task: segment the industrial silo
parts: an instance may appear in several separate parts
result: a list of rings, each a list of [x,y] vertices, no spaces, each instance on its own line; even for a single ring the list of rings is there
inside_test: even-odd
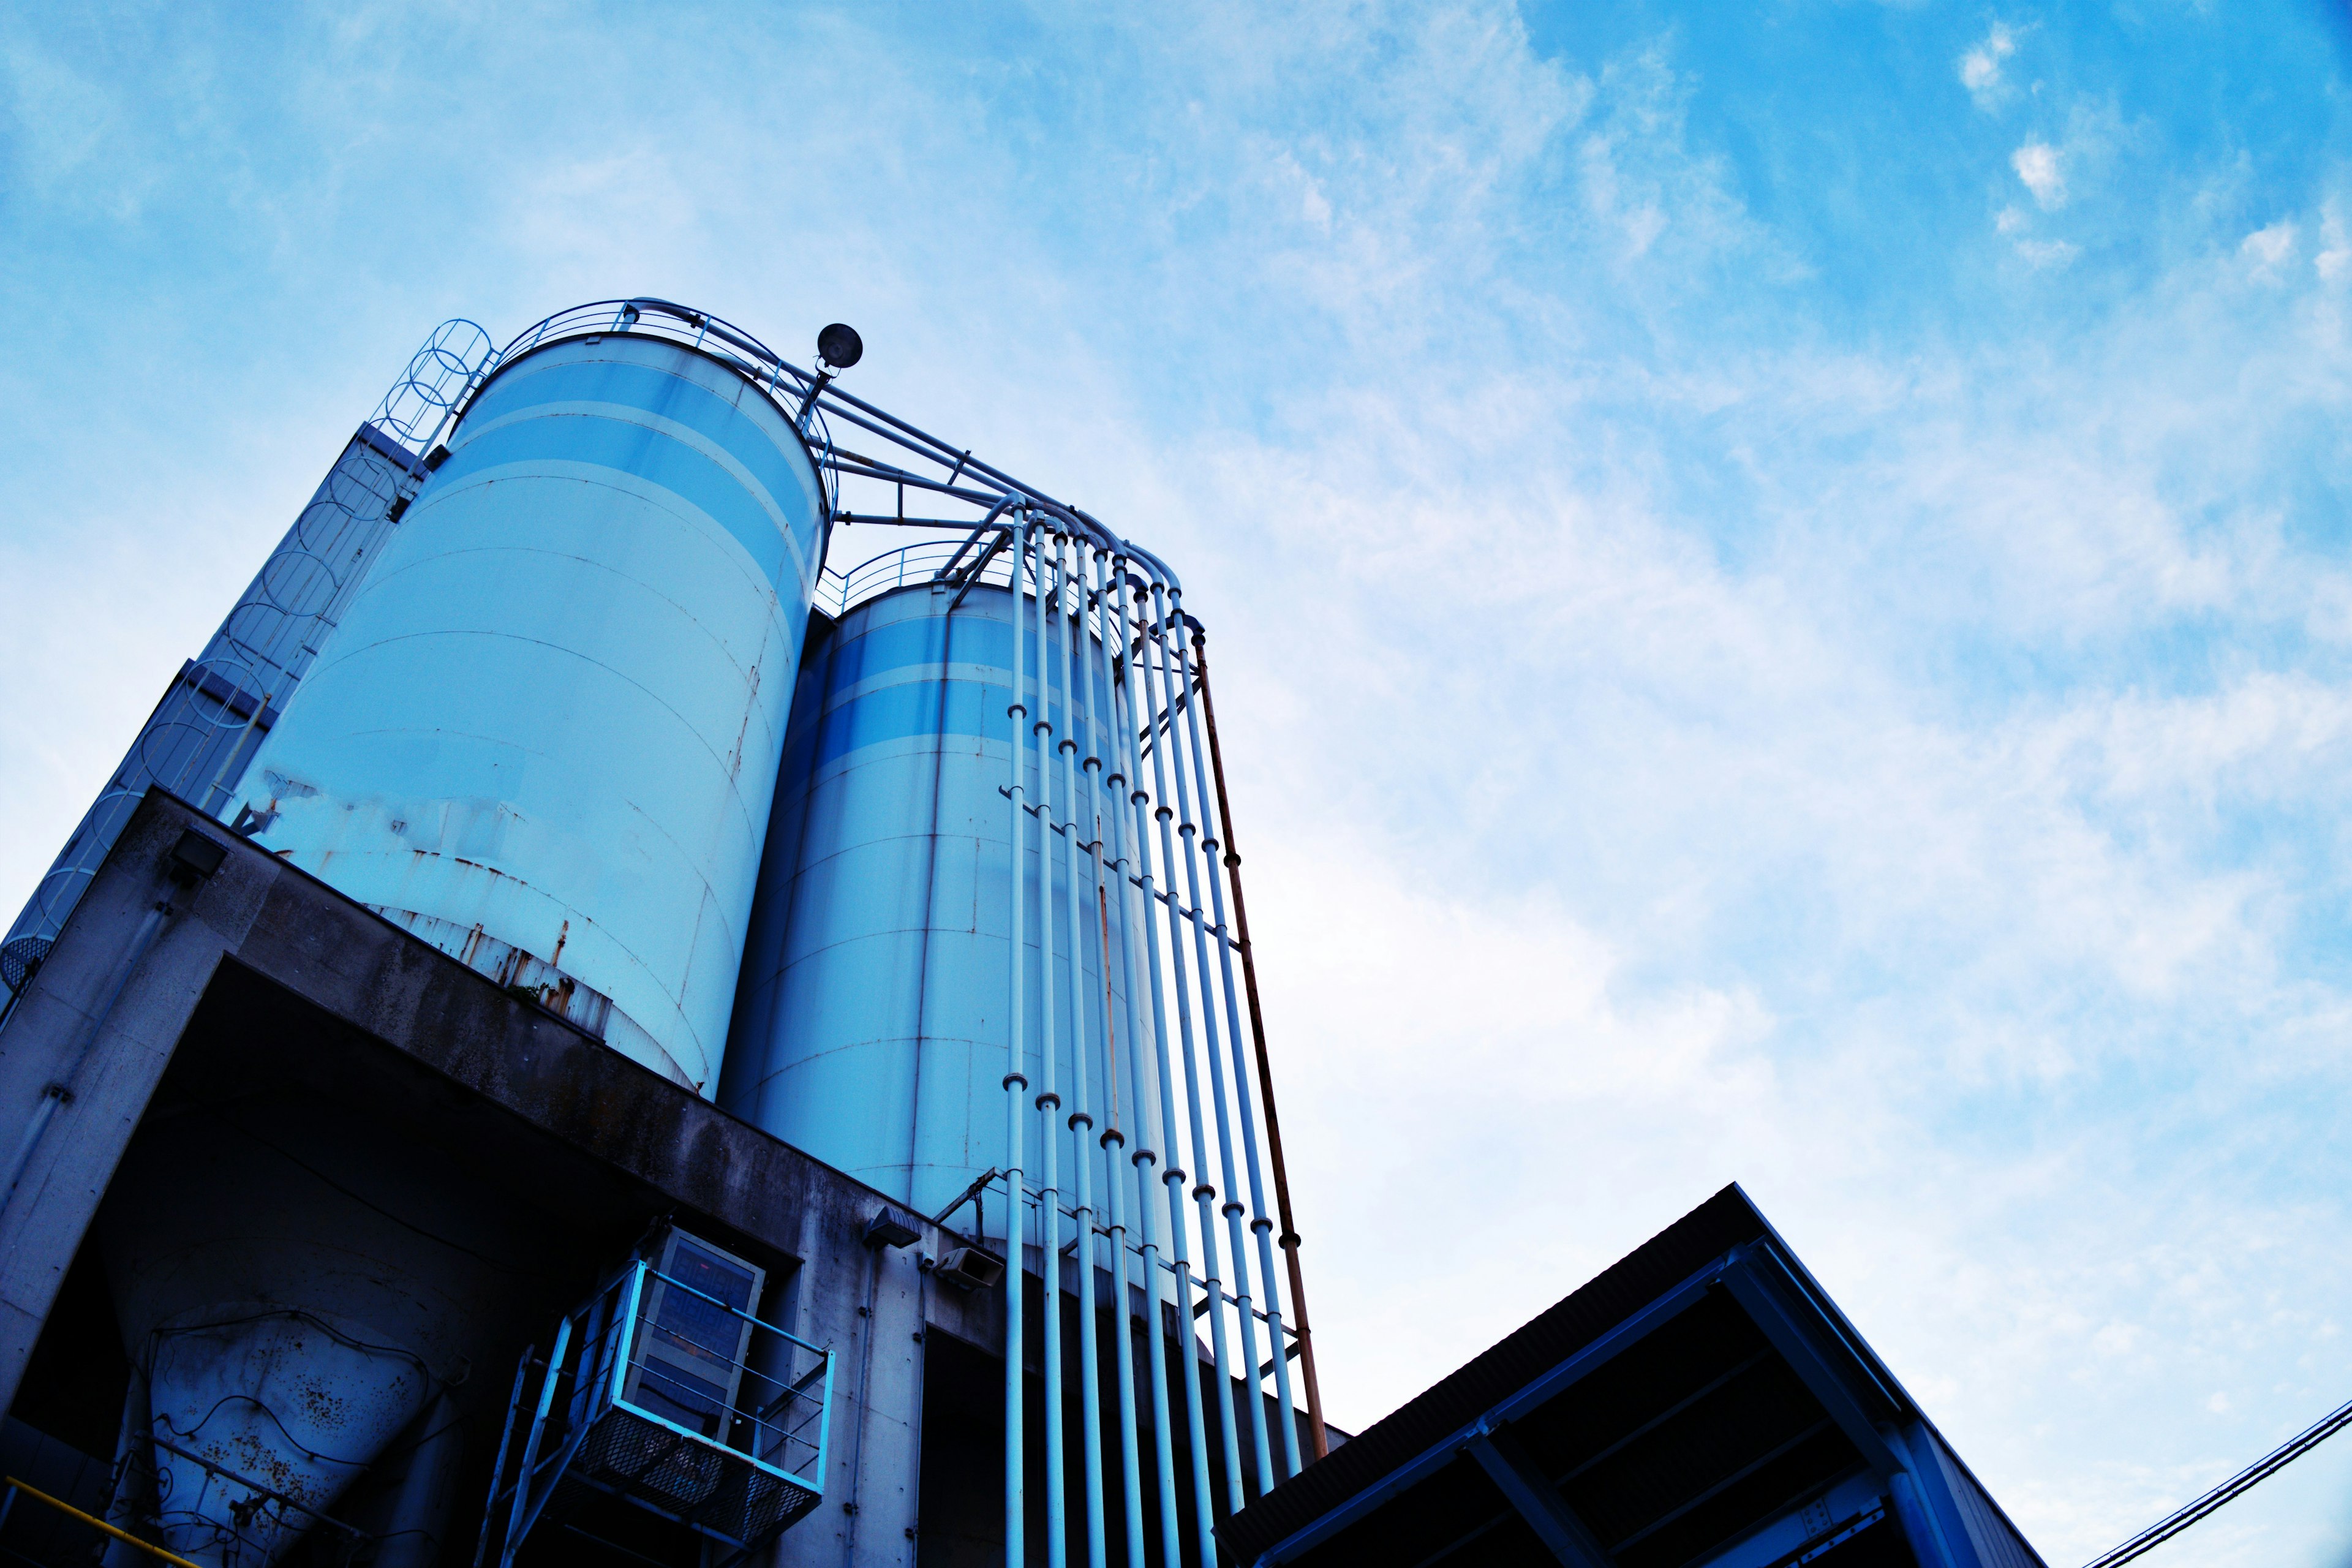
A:
[[[509,986],[521,987],[633,1058],[701,1092],[714,1088],[824,528],[821,481],[793,420],[735,363],[644,333],[610,330],[510,353],[467,407],[441,464],[383,551],[334,640],[249,772],[241,804],[257,841]]]
[[[720,1101],[725,1108],[926,1213],[939,1210],[1001,1162],[1005,1040],[1009,823],[1004,784],[1013,752],[1009,704],[1016,615],[1032,629],[1022,658],[1028,681],[1037,678],[1036,598],[996,583],[934,584],[928,569],[815,630],[793,711]],[[1032,1058],[1052,1039],[1063,1085],[1077,1080],[1072,1042],[1083,1039],[1096,1123],[1132,1122],[1136,1105],[1127,1039],[1106,1050],[1105,1002],[1124,1036],[1129,979],[1116,879],[1096,879],[1087,844],[1103,834],[1093,796],[1082,815],[1093,825],[1073,856],[1066,834],[1031,835],[1021,857],[1033,902],[1049,883],[1055,931],[1065,959],[1048,988],[1036,929],[1026,933],[1025,1037]],[[1069,650],[1066,618],[1049,615],[1053,642],[1046,663],[1050,722],[1085,755],[1104,755],[1102,651],[1093,636]],[[1028,799],[1059,797],[1058,762],[1026,763]],[[1074,911],[1080,961],[1066,963]],[[1075,668],[1076,703],[1065,689],[1065,663]]]
[[[478,389],[298,692],[259,751],[232,808],[236,830],[302,869],[698,1094],[714,1089],[824,530],[824,490],[790,408],[741,362],[641,331],[625,310],[510,347]],[[399,1432],[433,1425],[429,1410],[463,1384],[484,1328],[509,1305],[526,1240],[406,1220],[466,1212],[464,1191],[373,1144],[364,1121],[331,1126],[304,1108],[257,1102],[222,1119],[153,1129],[129,1163],[100,1226],[125,1349],[142,1373],[130,1424],[152,1437],[155,1515],[183,1554],[206,1563],[271,1561],[309,1529]],[[202,1489],[210,1466],[257,1479],[292,1511],[265,1522],[232,1492]]]
[[[148,795],[138,820],[193,819],[159,873],[148,838],[107,857],[95,901],[8,1025],[25,1201],[58,1215],[99,1191],[58,1150],[121,1140],[89,1234],[103,1277],[74,1299],[109,1300],[130,1372],[112,1514],[207,1568],[358,1549],[381,1568],[419,1568],[452,1543],[450,1464],[464,1429],[480,1542],[568,1562],[570,1516],[538,1511],[583,1450],[536,1447],[575,1317],[532,1343],[523,1321],[610,1271],[625,1241],[614,1203],[716,1218],[788,1284],[760,1327],[818,1358],[787,1390],[814,1428],[808,1491],[843,1484],[839,1541],[872,1556],[966,1509],[914,1479],[972,1470],[995,1438],[958,1431],[990,1373],[961,1356],[986,1317],[1002,1334],[1003,1499],[965,1537],[1024,1562],[1024,1536],[1137,1562],[1211,1555],[1216,1518],[1301,1466],[1288,1362],[1308,1341],[1285,1319],[1275,1254],[1297,1239],[1264,1195],[1258,1130],[1276,1131],[1199,626],[1166,563],[1081,512],[835,385],[856,337],[827,328],[810,373],[695,310],[646,300],[573,310],[526,333],[466,384],[445,446],[412,441],[373,548],[339,584],[333,635],[284,638],[313,659],[281,714],[267,683],[196,805]],[[186,1005],[176,969],[224,945],[161,1089],[103,1075],[149,1058],[81,1026],[79,1005]],[[828,570],[828,527],[872,525],[933,542]],[[579,1222],[560,1242],[535,1223],[543,1201]],[[549,1161],[591,1144],[600,1152],[559,1181]],[[836,1394],[846,1436],[836,1461],[824,1436]]]

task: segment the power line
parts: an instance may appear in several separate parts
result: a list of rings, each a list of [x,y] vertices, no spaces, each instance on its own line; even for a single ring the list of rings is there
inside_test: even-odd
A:
[[[2352,1404],[2347,1404],[2255,1463],[2161,1521],[2092,1561],[2084,1568],[2117,1568],[2149,1551],[2213,1512],[2347,1426],[2352,1426]]]

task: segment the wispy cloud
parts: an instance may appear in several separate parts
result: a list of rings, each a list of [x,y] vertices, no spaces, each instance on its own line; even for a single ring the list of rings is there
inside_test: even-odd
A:
[[[2020,179],[2044,210],[2052,210],[2064,204],[2066,192],[2059,151],[2046,142],[2030,140],[2015,150],[2011,158],[2011,166]]]
[[[2035,268],[2059,268],[2069,265],[2080,253],[2079,247],[2063,240],[2045,240],[2020,239],[2015,246],[2018,255]]]
[[[2330,282],[2340,280],[2352,271],[2352,237],[2336,205],[2331,201],[2324,209],[2321,225],[2321,247],[2314,258],[2315,269],[2321,279]]]
[[[1995,22],[1985,37],[1963,54],[1958,64],[1958,78],[1981,109],[1993,108],[2003,83],[2003,65],[2017,51],[2016,33],[2005,24]]]
[[[2294,253],[2298,234],[2297,226],[2294,222],[2283,219],[2245,236],[2240,246],[2240,256],[2247,261],[2253,275],[2265,281],[2280,282],[2282,268]]]

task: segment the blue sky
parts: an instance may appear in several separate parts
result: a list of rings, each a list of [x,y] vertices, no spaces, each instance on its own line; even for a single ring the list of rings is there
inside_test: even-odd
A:
[[[1730,1179],[1745,1182],[2054,1563],[2083,1561],[2350,1396],[2352,855],[2339,800],[2352,759],[2352,11],[2321,0],[2057,7],[1646,0],[1607,6],[1199,6],[1144,22],[1082,7],[28,6],[0,21],[0,282],[16,328],[0,369],[1,894],[26,889],[179,660],[194,651],[424,331],[461,313],[503,335],[577,300],[641,291],[698,302],[792,348],[836,318],[866,334],[856,389],[1056,488],[1177,563],[1212,633],[1331,1400],[1348,1422],[1377,1416]],[[2352,1562],[2352,1445],[2311,1458],[2148,1561],[2160,1566]]]

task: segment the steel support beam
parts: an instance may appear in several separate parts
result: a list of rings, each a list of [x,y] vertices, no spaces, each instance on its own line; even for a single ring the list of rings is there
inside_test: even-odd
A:
[[[1860,1453],[1865,1463],[1884,1480],[1906,1468],[1883,1437],[1843,1381],[1838,1377],[1790,1318],[1773,1289],[1760,1278],[1754,1253],[1744,1254],[1723,1275],[1722,1283]]]
[[[1723,1275],[1722,1283],[1808,1388],[1888,1489],[1899,1521],[1921,1568],[1974,1568],[1957,1560],[1944,1531],[1938,1530],[1910,1459],[1882,1434],[1843,1379],[1839,1378],[1789,1314],[1777,1289],[1764,1278],[1757,1253],[1741,1255]]]
[[[1481,1431],[1465,1447],[1477,1460],[1514,1508],[1565,1568],[1611,1568],[1612,1560],[1508,1430]]]
[[[1718,1280],[1725,1266],[1720,1260],[1697,1272],[1474,1421],[1463,1426],[1260,1554],[1256,1561],[1260,1568],[1288,1562],[1326,1540],[1453,1462],[1472,1436],[1539,1406],[1699,1301]]]

